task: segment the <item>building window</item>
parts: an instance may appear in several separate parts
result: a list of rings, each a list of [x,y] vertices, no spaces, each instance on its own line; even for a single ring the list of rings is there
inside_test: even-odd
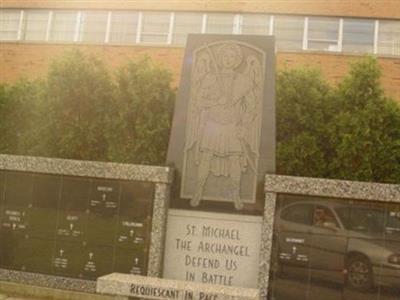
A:
[[[112,15],[110,32],[109,41],[110,43],[121,44],[135,44],[136,40],[138,21],[138,12],[125,12],[121,11],[115,12],[113,10]]]
[[[395,55],[400,55],[400,21],[379,21],[378,47],[378,54]]]
[[[6,41],[9,40],[17,40],[18,38],[19,24],[20,13],[21,14],[20,10],[5,9],[1,9],[3,10],[0,10],[0,40]]]
[[[302,49],[303,45],[304,25],[304,17],[292,16],[275,16],[274,21],[274,35],[276,36],[277,44],[277,49],[288,50],[298,50]]]
[[[165,44],[168,38],[170,18],[170,13],[164,12],[145,12],[143,15],[142,26],[141,39],[140,41],[144,43],[161,44]]]
[[[185,45],[188,34],[193,33],[271,35],[276,35],[276,45],[278,50],[311,50],[358,53],[375,53],[385,55],[400,56],[400,20],[378,20],[358,18],[347,18],[316,16],[307,17],[295,15],[271,15],[259,13],[245,13],[241,14],[227,13],[148,11],[143,12],[123,10],[109,11],[92,10],[84,11],[58,9],[50,11],[46,9],[7,9],[0,9],[0,41],[14,41],[19,40],[47,42],[65,42],[106,43],[128,45],[139,43],[159,45],[171,44],[178,45]]]
[[[339,51],[339,19],[334,18],[310,17],[308,25],[308,39],[307,43],[308,45],[307,49],[318,50],[335,51]]]
[[[342,48],[344,52],[351,52],[372,53],[374,46],[374,30],[375,22],[371,20],[351,19],[344,19],[343,28],[343,48]]]
[[[106,32],[107,24],[108,13],[104,11],[85,11],[82,15],[81,24],[80,37],[80,41],[92,43],[105,43],[105,36]]]
[[[173,33],[172,43],[175,44],[183,45],[186,43],[187,35],[190,33],[201,33],[202,26],[203,14],[197,13],[183,13],[175,13],[175,21]]]
[[[57,10],[53,12],[53,16],[49,39],[50,41],[61,42],[71,42],[74,40],[74,36],[76,27],[77,19],[77,11],[59,11]]]
[[[243,14],[242,17],[240,28],[240,32],[243,34],[263,35],[267,35],[269,34],[270,26],[270,21],[271,17],[267,15],[247,14]]]
[[[45,41],[46,37],[47,28],[49,15],[49,11],[43,10],[26,10],[24,16],[24,40],[29,41]]]
[[[221,34],[232,34],[233,32],[234,16],[233,14],[217,14],[213,13],[215,14],[208,14],[207,17],[206,33]]]

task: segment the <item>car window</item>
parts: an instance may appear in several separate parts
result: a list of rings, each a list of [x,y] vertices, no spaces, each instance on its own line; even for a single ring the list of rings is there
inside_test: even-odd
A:
[[[400,213],[398,212],[393,211],[389,212],[389,217],[388,215],[386,227],[391,229],[393,230],[400,231]]]
[[[332,211],[332,210],[327,207],[320,206],[316,206],[313,215],[313,224],[314,226],[323,227],[331,226],[335,227],[339,227],[337,220]]]
[[[288,221],[301,224],[310,225],[312,224],[312,218],[313,210],[314,206],[310,204],[296,204],[290,206],[283,210],[281,214],[281,218],[287,221]]]
[[[351,230],[352,229],[351,216],[351,207],[338,207],[340,208],[336,208],[335,210],[338,215],[340,220],[343,225],[347,230]]]
[[[347,229],[362,232],[369,232],[382,233],[389,230],[394,231],[400,230],[400,222],[398,218],[394,216],[382,209],[377,209],[362,207],[343,207],[335,209],[337,212],[340,218]]]

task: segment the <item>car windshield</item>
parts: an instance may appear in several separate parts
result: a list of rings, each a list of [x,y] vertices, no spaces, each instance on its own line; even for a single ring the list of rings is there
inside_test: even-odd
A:
[[[363,232],[375,233],[390,232],[400,232],[400,220],[395,214],[389,213],[382,209],[378,209],[361,207],[341,207],[335,209],[344,226],[348,230]]]

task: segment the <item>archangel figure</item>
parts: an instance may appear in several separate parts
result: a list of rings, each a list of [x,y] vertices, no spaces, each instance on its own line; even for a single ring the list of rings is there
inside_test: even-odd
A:
[[[241,183],[242,173],[249,172],[257,173],[261,121],[260,116],[263,74],[259,59],[255,55],[249,54],[245,57],[242,44],[229,41],[218,45],[207,45],[198,51],[195,57],[192,75],[191,97],[189,107],[188,125],[186,134],[185,157],[188,151],[192,151],[197,169],[197,177],[192,198],[190,202],[191,206],[198,206],[203,197],[204,189],[210,174],[217,177],[224,176],[230,181],[230,196],[237,210],[243,209],[243,202],[241,198]]]

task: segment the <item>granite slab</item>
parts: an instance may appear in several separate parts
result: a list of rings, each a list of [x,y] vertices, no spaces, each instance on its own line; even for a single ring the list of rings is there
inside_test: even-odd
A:
[[[52,174],[94,177],[98,178],[119,179],[166,183],[171,183],[173,178],[173,170],[169,167],[165,167],[127,164],[104,162],[87,161],[64,159],[27,156],[10,155],[0,154],[0,170],[6,170],[32,172]]]
[[[328,197],[350,199],[355,199],[379,201],[390,202],[400,202],[400,184],[387,184],[367,182],[340,180],[316,178],[311,178],[277,175],[265,175],[265,192],[281,193]]]
[[[262,215],[264,201],[263,196],[263,178],[266,172],[274,173],[275,169],[275,49],[274,36],[194,34],[188,36],[179,90],[176,102],[167,159],[167,163],[176,169],[176,180],[172,191],[171,206],[175,208]]]
[[[98,278],[97,283],[96,293],[135,297],[146,299],[169,299],[202,300],[259,300],[259,289],[242,288],[198,283],[141,276],[115,273]]]

